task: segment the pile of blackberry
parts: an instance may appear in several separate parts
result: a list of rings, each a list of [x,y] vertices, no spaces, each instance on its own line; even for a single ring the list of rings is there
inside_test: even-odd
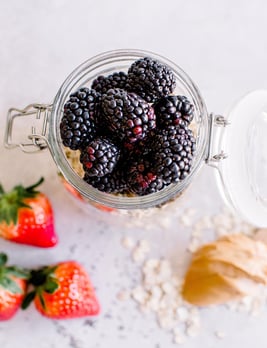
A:
[[[189,127],[194,117],[194,107],[187,97],[173,94],[176,86],[175,76],[169,67],[149,57],[145,57],[134,62],[129,68],[128,73],[116,72],[108,76],[99,76],[93,81],[90,89],[85,87],[81,88],[70,96],[64,107],[64,112],[60,125],[61,138],[63,145],[71,149],[80,151],[80,161],[84,170],[84,180],[89,184],[102,192],[141,196],[157,192],[169,185],[184,180],[190,172],[196,147],[196,141],[192,132]]]

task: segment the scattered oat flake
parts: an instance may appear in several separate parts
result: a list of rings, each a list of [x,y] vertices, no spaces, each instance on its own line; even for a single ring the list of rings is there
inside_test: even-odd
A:
[[[180,222],[181,222],[183,226],[188,227],[192,226],[192,222],[191,218],[185,215],[183,215],[180,220]]]
[[[199,331],[200,328],[198,326],[190,325],[186,328],[186,335],[190,337],[196,337],[198,335]]]
[[[192,237],[197,237],[198,238],[202,237],[203,231],[202,229],[194,229],[191,234]]]
[[[176,311],[178,319],[182,322],[188,321],[187,320],[189,315],[188,310],[186,307],[181,307],[177,308],[177,311]]]
[[[130,294],[129,291],[125,290],[121,290],[117,295],[117,299],[121,301],[125,301],[129,299],[130,298]]]
[[[133,239],[130,237],[126,237],[122,238],[121,242],[124,247],[128,249],[132,249],[133,248],[135,244]]]
[[[145,303],[147,298],[147,294],[143,287],[142,286],[138,286],[132,290],[132,296],[134,300],[141,304],[143,304]]]
[[[176,292],[175,286],[169,281],[165,281],[167,282],[163,282],[161,287],[164,293],[167,294],[172,294]]]
[[[181,335],[175,335],[174,338],[174,343],[175,343],[179,345],[186,343],[185,342],[185,337]]]
[[[199,240],[195,238],[193,238],[190,242],[187,248],[187,249],[190,253],[194,253],[200,246],[201,244]]]
[[[215,330],[215,335],[218,339],[222,339],[225,338],[226,335],[225,332],[217,330],[216,332]]]
[[[134,249],[132,255],[132,259],[133,257],[134,262],[138,263],[144,261],[145,257],[145,253],[138,247]]]

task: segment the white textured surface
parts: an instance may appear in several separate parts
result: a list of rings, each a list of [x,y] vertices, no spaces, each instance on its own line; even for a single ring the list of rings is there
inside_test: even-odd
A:
[[[199,86],[210,110],[222,112],[237,98],[250,90],[267,87],[267,51],[266,38],[267,4],[265,0],[243,1],[225,1],[137,0],[130,2],[121,0],[105,1],[72,1],[10,0],[0,2],[0,42],[1,46],[0,65],[0,135],[2,140],[6,110],[12,106],[23,107],[32,102],[50,102],[65,78],[75,67],[89,57],[106,50],[118,48],[140,48],[157,52],[173,60],[185,70]],[[21,312],[11,321],[0,324],[0,348],[36,347],[40,348],[69,347],[75,348],[138,347],[156,348],[172,347],[171,337],[158,328],[153,317],[140,314],[132,302],[121,303],[116,298],[117,292],[124,287],[129,288],[138,276],[135,266],[131,264],[128,252],[120,246],[121,237],[145,238],[151,241],[153,252],[170,258],[175,265],[183,263],[189,231],[179,226],[177,217],[173,216],[169,227],[164,228],[155,223],[153,230],[146,231],[142,228],[126,227],[124,221],[90,211],[87,216],[73,203],[58,181],[55,166],[48,153],[28,156],[16,150],[7,151],[0,145],[0,180],[8,189],[18,182],[31,183],[42,174],[46,179],[43,189],[49,196],[54,206],[57,229],[61,242],[55,249],[43,250],[15,245],[0,240],[0,249],[8,251],[12,262],[30,266],[72,258],[82,262],[88,270],[95,285],[103,308],[101,317],[90,321],[85,319],[53,322],[42,317],[32,308],[27,312]],[[267,316],[263,315],[259,318],[251,318],[241,313],[232,313],[221,307],[202,311],[202,334],[185,342],[185,348],[210,347],[266,347]],[[180,202],[181,210],[192,205],[201,216],[219,211],[221,203],[212,175],[211,169],[203,168],[202,172]],[[227,334],[223,340],[216,339],[215,331],[221,331]]]

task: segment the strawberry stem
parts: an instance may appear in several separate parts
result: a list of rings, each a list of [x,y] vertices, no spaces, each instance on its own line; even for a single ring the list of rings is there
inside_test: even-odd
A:
[[[4,253],[0,253],[0,267],[3,267],[7,262],[8,258],[6,254]]]
[[[44,284],[45,284],[47,278],[46,274],[45,274],[43,269],[39,269],[41,270],[32,270],[31,272],[31,276],[29,281],[33,286],[38,287],[43,285]]]
[[[21,305],[21,307],[23,310],[27,309],[35,297],[36,296],[36,292],[35,290],[30,292],[25,296],[25,297]]]
[[[35,288],[34,290],[28,293],[25,298],[22,304],[22,309],[26,309],[34,299],[37,295],[44,310],[46,309],[46,306],[43,294],[45,292],[49,294],[53,294],[59,287],[57,279],[54,276],[54,272],[57,268],[57,264],[56,266],[46,266],[36,270],[31,270],[29,279],[28,283]]]
[[[27,191],[31,191],[33,192],[36,187],[37,187],[44,182],[44,178],[42,176],[36,183],[24,189]]]
[[[0,183],[0,196],[1,198],[1,194],[2,196],[5,192],[2,185]]]

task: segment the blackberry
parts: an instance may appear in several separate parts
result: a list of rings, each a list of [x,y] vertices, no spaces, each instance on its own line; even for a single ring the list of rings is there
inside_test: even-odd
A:
[[[149,57],[145,57],[134,62],[131,66],[128,71],[128,80],[127,89],[136,93],[148,102],[153,102],[157,99],[164,97],[168,95],[174,91],[176,84],[175,77],[172,71],[168,67],[153,59]]]
[[[170,125],[176,126],[182,124],[189,124],[193,120],[194,114],[194,106],[190,102],[185,96],[168,96],[159,100],[153,105],[157,119],[157,125],[163,128],[167,126],[172,126]]]
[[[132,143],[144,138],[148,132],[156,126],[155,116],[153,108],[145,101],[137,95],[133,93],[129,93],[121,89],[112,89],[102,96],[102,101],[101,105],[102,109],[102,116],[110,132],[121,141],[128,143]]]
[[[123,72],[116,72],[106,77],[101,75],[96,78],[93,82],[92,84],[92,88],[101,94],[105,94],[110,89],[118,88],[123,89],[126,87],[127,80],[127,76],[128,75]]]
[[[93,90],[88,89],[83,87],[74,93],[70,95],[69,100],[65,103],[64,108],[64,113],[60,125],[60,132],[62,141],[64,146],[68,147],[73,150],[79,149],[85,146],[92,140],[96,133],[96,129],[94,120],[99,98],[99,94]]]
[[[151,151],[151,149],[149,147],[150,141],[149,141],[151,137],[154,133],[155,129],[150,132],[147,135],[144,139],[138,140],[136,142],[132,143],[124,143],[122,147],[121,148],[123,155],[126,159],[127,162],[129,160],[129,156],[135,155],[140,156],[147,156]]]
[[[166,185],[177,182],[184,179],[189,174],[191,167],[196,145],[196,141],[191,130],[184,125],[180,125],[179,127],[171,126],[167,127],[166,129],[158,130],[157,134],[151,139],[150,147],[153,149],[152,158],[155,173],[161,178]]]
[[[98,137],[91,142],[81,151],[80,160],[83,166],[84,170],[88,176],[96,176],[101,177],[107,174],[112,172],[117,163],[119,159],[120,153],[119,149],[109,140],[101,137]]]
[[[93,176],[95,177],[89,176],[86,172],[83,179],[89,184],[95,188],[103,192],[110,193],[125,193],[127,190],[127,186],[126,182],[124,178],[124,173],[119,169],[121,168],[116,168],[113,172],[101,177],[99,177]]]
[[[126,176],[128,185],[130,191],[140,196],[141,196],[156,192],[164,188],[165,186],[162,179],[155,174],[151,168],[151,164],[148,157],[142,157],[134,155],[134,157],[130,158],[126,172]]]

